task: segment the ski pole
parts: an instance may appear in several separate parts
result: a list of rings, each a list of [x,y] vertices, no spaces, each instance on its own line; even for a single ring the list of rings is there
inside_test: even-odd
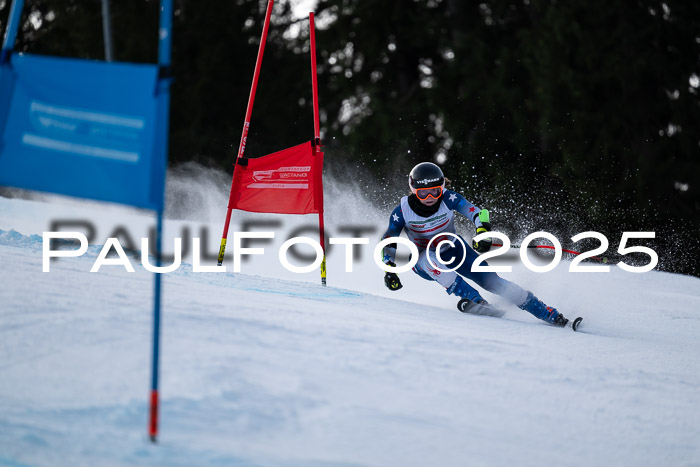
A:
[[[555,246],[545,245],[529,245],[525,248],[532,249],[555,249]],[[608,257],[603,257],[591,256],[590,258],[606,263],[608,262]],[[562,249],[563,252],[575,255],[579,255],[583,253],[572,250],[566,249]],[[520,249],[523,245],[511,245],[510,248]],[[502,247],[504,244],[493,244],[492,247]]]
[[[483,224],[489,222],[490,214],[488,210],[482,209],[479,213],[479,218]],[[555,249],[555,246],[543,245],[528,245],[527,248],[530,249]],[[562,249],[563,252],[575,255],[579,255],[583,253],[572,250],[566,249]],[[596,256],[591,256],[591,258],[605,263],[609,262],[607,257],[600,258]],[[511,245],[510,248],[520,249],[523,245]],[[504,244],[492,244],[493,247],[502,247]]]

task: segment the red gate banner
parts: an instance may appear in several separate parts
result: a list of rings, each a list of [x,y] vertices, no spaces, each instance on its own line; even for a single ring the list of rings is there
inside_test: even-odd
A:
[[[228,207],[250,212],[291,214],[306,214],[322,212],[323,202],[322,176],[323,152],[315,152],[314,144],[310,141],[264,156],[250,159],[241,158],[235,166],[231,194]]]

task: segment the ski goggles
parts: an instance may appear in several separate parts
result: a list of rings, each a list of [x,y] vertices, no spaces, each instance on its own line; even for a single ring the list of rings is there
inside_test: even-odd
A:
[[[425,200],[431,197],[436,200],[442,196],[443,189],[441,185],[436,187],[424,188],[416,189],[415,192],[416,196],[421,200]]]

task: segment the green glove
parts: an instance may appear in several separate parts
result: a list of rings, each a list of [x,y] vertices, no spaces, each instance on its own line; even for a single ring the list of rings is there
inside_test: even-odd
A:
[[[478,235],[485,232],[491,231],[491,226],[489,222],[489,212],[485,209],[479,212],[479,217],[482,222],[482,225],[476,229],[476,234]],[[483,253],[489,251],[492,245],[492,238],[486,238],[478,242],[472,241],[472,245],[473,249],[479,253]]]

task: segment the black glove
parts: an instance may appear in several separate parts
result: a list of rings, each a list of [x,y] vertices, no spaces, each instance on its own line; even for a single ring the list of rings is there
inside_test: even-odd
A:
[[[472,246],[475,251],[482,253],[489,251],[492,245],[492,238],[485,238],[478,242],[472,241]],[[481,227],[477,228],[476,233],[477,235],[486,232],[491,231],[491,226],[489,222],[484,222]]]
[[[388,289],[394,291],[399,290],[402,286],[397,274],[392,272],[386,272],[384,278],[385,284]],[[397,266],[392,262],[385,263],[389,266],[393,267]]]

